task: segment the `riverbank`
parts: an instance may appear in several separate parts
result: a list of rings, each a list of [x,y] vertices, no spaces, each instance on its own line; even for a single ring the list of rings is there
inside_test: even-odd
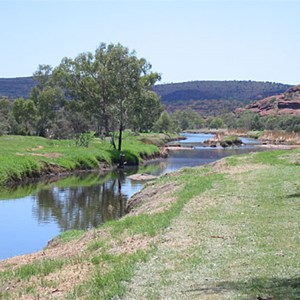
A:
[[[192,299],[295,299],[300,292],[299,277],[300,262],[298,252],[300,241],[298,232],[300,203],[299,176],[300,154],[299,150],[285,151],[280,150],[226,158],[214,164],[193,168],[187,168],[171,174],[162,176],[133,197],[127,206],[131,213],[121,220],[107,223],[101,227],[87,232],[77,231],[67,231],[51,242],[47,248],[37,253],[16,257],[0,262],[0,299],[112,299]]]
[[[109,140],[96,138],[90,143],[89,147],[77,147],[74,140],[51,140],[39,137],[11,136],[0,136],[0,187],[17,184],[23,181],[38,178],[45,176],[56,175],[64,173],[70,173],[81,170],[106,169],[115,167],[119,161],[120,153],[112,147]],[[144,161],[166,155],[159,147],[169,141],[176,138],[175,134],[172,136],[164,134],[147,134],[133,135],[127,132],[124,137],[122,152],[125,156],[124,160],[127,165],[136,165]]]
[[[186,132],[193,133],[202,133],[219,135],[223,136],[242,137],[246,137],[256,139],[260,142],[264,144],[273,145],[291,145],[300,146],[300,133],[294,132],[288,132],[281,130],[273,130],[255,131],[251,131],[244,129],[200,129],[198,130],[189,130]]]

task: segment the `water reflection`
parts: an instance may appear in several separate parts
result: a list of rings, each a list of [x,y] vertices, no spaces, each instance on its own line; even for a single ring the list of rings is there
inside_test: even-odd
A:
[[[58,181],[48,180],[2,192],[0,196],[0,259],[12,256],[35,251],[44,247],[47,242],[62,231],[73,229],[89,229],[98,226],[104,222],[122,217],[124,213],[127,199],[142,188],[145,183],[131,180],[127,176],[136,173],[145,173],[155,175],[159,175],[176,170],[183,167],[201,165],[212,162],[223,157],[235,154],[246,153],[257,149],[249,147],[220,149],[202,148],[195,148],[191,150],[170,151],[170,157],[166,160],[154,163],[148,163],[145,167],[133,168],[127,168],[105,173],[82,173],[62,178]],[[207,135],[193,135],[181,143],[191,143],[195,145],[208,137]]]
[[[104,222],[122,217],[125,212],[126,195],[122,193],[122,186],[125,182],[125,173],[120,170],[112,173],[110,179],[102,181],[98,176],[98,183],[90,186],[55,187],[50,189],[41,189],[35,196],[35,205],[33,208],[33,214],[39,223],[47,223],[56,221],[61,231],[72,229],[87,229],[98,226]],[[94,177],[98,175],[94,174],[93,176],[89,175],[89,178]]]

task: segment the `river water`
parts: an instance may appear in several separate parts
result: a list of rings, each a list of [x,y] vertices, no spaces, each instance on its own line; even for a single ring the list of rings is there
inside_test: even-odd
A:
[[[63,231],[73,229],[89,229],[96,227],[109,220],[117,219],[123,216],[127,199],[142,188],[145,183],[129,179],[128,175],[139,173],[159,175],[174,171],[186,166],[191,167],[201,165],[215,161],[226,156],[257,151],[258,149],[255,145],[255,140],[244,139],[245,146],[237,148],[213,148],[203,147],[203,141],[213,136],[209,134],[183,134],[187,139],[180,142],[183,146],[194,148],[190,150],[171,151],[168,159],[146,165],[142,167],[130,168],[103,173],[93,172],[81,173],[63,178],[57,181],[51,179],[37,183],[16,188],[8,191],[0,192],[0,260],[17,255],[29,253],[40,250],[47,245],[48,241]]]

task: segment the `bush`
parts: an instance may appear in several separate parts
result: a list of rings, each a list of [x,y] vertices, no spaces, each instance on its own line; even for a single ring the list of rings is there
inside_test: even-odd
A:
[[[75,139],[75,143],[77,147],[81,147],[79,146],[85,147],[89,147],[90,144],[94,138],[95,134],[95,132],[91,132],[87,133],[83,133],[76,135]]]

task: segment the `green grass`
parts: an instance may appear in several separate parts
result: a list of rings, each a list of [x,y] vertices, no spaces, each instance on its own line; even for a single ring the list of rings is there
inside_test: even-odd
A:
[[[103,275],[100,269],[95,271],[93,277],[88,286],[90,290],[90,295],[86,298],[91,299],[111,299],[117,295],[121,296],[125,293],[126,289],[124,283],[132,277],[135,267],[138,262],[143,262],[147,261],[148,256],[150,252],[142,251],[138,251],[133,254],[125,254],[121,256],[109,255],[106,254],[99,258],[99,260],[103,259],[106,263],[110,262],[112,270]]]
[[[277,162],[279,163],[271,170],[267,169],[243,176],[237,181],[228,179],[223,189],[218,191],[222,197],[242,200],[229,209],[228,202],[221,203],[208,214],[207,223],[211,226],[219,224],[226,224],[234,234],[234,238],[234,247],[225,243],[220,257],[213,262],[218,266],[214,269],[219,282],[216,287],[233,290],[238,294],[254,299],[258,295],[275,299],[298,299],[300,292],[299,272],[300,266],[300,259],[297,253],[300,246],[299,228],[300,196],[298,184],[299,176],[299,170],[287,163],[283,164],[279,159],[282,152],[273,153],[255,154],[257,161],[273,165]],[[232,265],[230,272],[231,277],[228,273],[228,265]],[[208,257],[206,264],[210,264],[212,258]],[[231,299],[245,299],[240,296]]]
[[[73,240],[80,238],[86,232],[83,230],[68,230],[66,231],[61,233],[54,239],[57,240],[59,242],[66,243]]]
[[[7,281],[12,279],[16,280],[27,280],[31,278],[33,276],[45,276],[49,274],[62,268],[66,263],[67,262],[63,260],[59,260],[55,259],[57,260],[45,260],[28,264],[24,265],[21,266],[14,270],[4,271],[1,275],[1,281]]]
[[[2,136],[0,139],[0,186],[4,186],[9,182],[19,182],[23,179],[33,177],[37,177],[42,173],[48,170],[69,171],[80,169],[98,169],[100,164],[112,165],[117,163],[119,158],[119,152],[113,149],[109,141],[103,141],[95,138],[88,148],[75,146],[74,140],[50,140],[38,137],[10,136]],[[140,136],[135,136],[125,132],[124,136],[122,153],[124,153],[127,164],[132,165],[136,165],[146,158],[159,155],[159,147],[143,143]]]

